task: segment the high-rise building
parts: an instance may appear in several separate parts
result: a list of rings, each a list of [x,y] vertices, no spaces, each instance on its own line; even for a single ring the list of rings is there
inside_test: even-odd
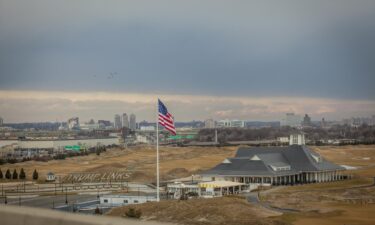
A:
[[[325,119],[326,118],[322,118],[321,123],[320,124],[321,128],[327,128],[327,123]]]
[[[122,127],[130,128],[129,127],[129,122],[128,115],[125,113],[123,113],[122,116]]]
[[[305,127],[311,127],[312,126],[311,119],[308,115],[309,114],[305,114],[305,115],[302,122],[302,126]]]
[[[120,129],[122,126],[121,118],[120,115],[116,114],[114,117],[114,128],[116,129]]]
[[[3,126],[3,119],[4,118],[0,117],[0,126]]]
[[[284,126],[296,127],[300,127],[301,125],[302,120],[300,116],[293,113],[286,113],[286,114],[285,118],[281,121],[281,125]]]
[[[215,121],[212,119],[209,119],[205,120],[205,128],[215,128]]]
[[[130,117],[129,122],[129,126],[130,130],[135,131],[136,129],[136,116],[135,114],[131,114]]]

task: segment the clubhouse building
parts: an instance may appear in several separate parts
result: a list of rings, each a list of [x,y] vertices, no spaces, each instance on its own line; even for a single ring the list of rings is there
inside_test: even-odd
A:
[[[264,185],[289,185],[309,183],[329,182],[343,179],[343,174],[344,168],[328,161],[323,158],[318,154],[304,145],[292,145],[283,147],[261,147],[239,148],[234,158],[228,158],[213,168],[201,173],[202,181],[208,182],[217,181],[230,181],[249,185],[253,184]]]

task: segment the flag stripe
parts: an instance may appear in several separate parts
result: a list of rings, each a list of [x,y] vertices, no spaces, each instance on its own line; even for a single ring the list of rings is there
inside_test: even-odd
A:
[[[176,135],[176,131],[172,114],[169,113],[165,105],[159,100],[158,101],[158,107],[159,115],[158,120],[159,124],[163,126],[163,127],[174,135]]]

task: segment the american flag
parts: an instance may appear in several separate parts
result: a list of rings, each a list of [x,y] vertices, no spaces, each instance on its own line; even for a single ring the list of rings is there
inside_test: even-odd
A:
[[[176,135],[176,130],[175,128],[173,116],[169,113],[165,105],[158,99],[158,104],[159,118],[158,120],[160,125],[164,126],[163,127],[174,135]]]

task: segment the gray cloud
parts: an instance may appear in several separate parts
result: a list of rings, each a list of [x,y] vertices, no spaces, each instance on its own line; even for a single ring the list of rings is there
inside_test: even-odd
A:
[[[375,1],[343,1],[339,0],[319,1],[142,1],[20,1],[0,0],[0,89],[52,90],[73,91],[107,91],[228,96],[276,96],[375,99],[375,46],[372,42],[375,38]],[[118,72],[112,79],[108,79],[110,72]]]

